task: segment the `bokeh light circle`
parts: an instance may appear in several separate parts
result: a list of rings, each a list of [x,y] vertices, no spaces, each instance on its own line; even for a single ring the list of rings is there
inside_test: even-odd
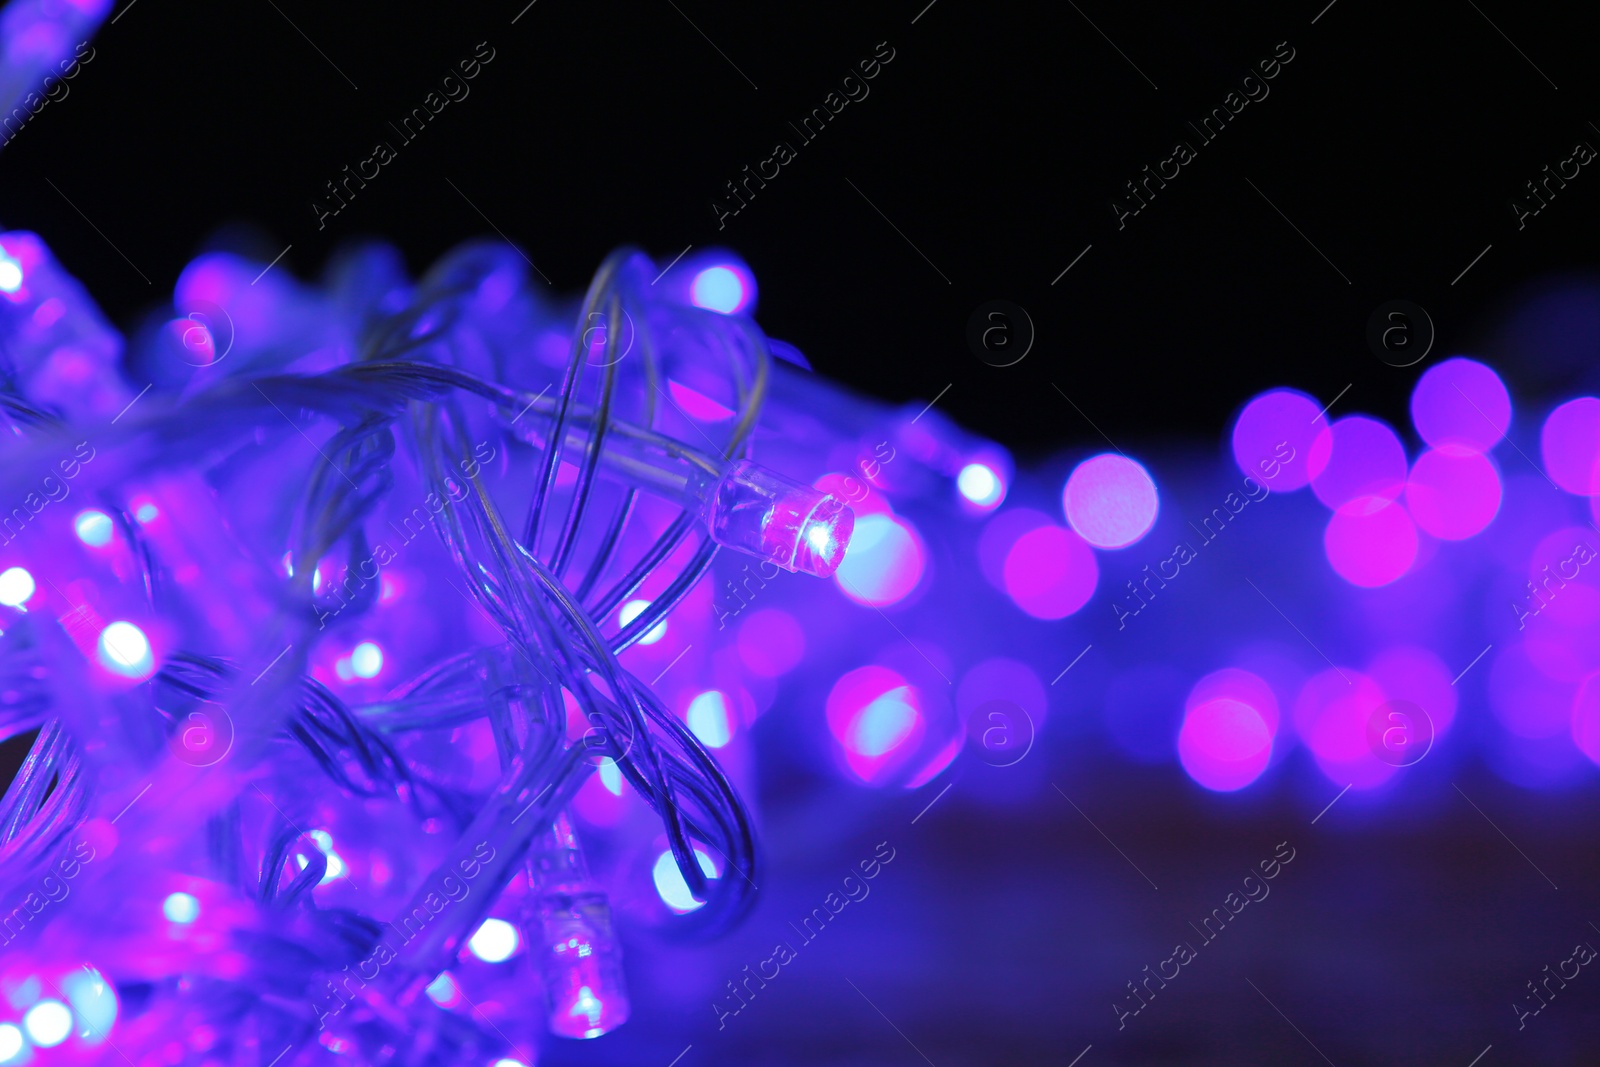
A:
[[[1459,444],[1446,444],[1424,452],[1413,467],[1406,486],[1405,503],[1416,524],[1428,533],[1445,540],[1461,540],[1474,536],[1486,528],[1498,512],[1502,498],[1502,485],[1494,463],[1483,454]]]
[[[1415,560],[1419,545],[1416,527],[1404,508],[1391,500],[1378,497],[1359,497],[1341,506],[1330,519],[1324,534],[1325,554],[1336,573],[1354,585],[1370,588],[1388,584],[1407,574]]]
[[[1255,707],[1233,699],[1219,698],[1201,703],[1186,714],[1178,738],[1179,759],[1188,775],[1204,788],[1217,792],[1236,791],[1254,782],[1266,768],[1271,756],[1273,734]]]
[[[1096,548],[1115,549],[1133,545],[1144,536],[1155,522],[1159,509],[1159,496],[1153,480],[1142,465],[1120,454],[1102,453],[1080,463],[1072,472],[1063,491],[1063,504],[1067,521],[1078,535]]]
[[[1545,472],[1561,488],[1574,494],[1589,495],[1600,491],[1600,472],[1596,468],[1600,458],[1600,399],[1585,396],[1557,406],[1546,419],[1541,430],[1541,452]]]
[[[1313,398],[1297,390],[1279,389],[1260,394],[1245,405],[1235,422],[1231,437],[1232,453],[1241,471],[1275,491],[1288,491],[1305,487],[1321,468],[1312,464],[1312,444],[1327,424],[1318,418],[1322,408]]]
[[[1076,533],[1058,526],[1048,525],[1032,529],[1018,537],[1005,557],[1003,579],[1006,593],[1021,610],[1034,618],[1052,620],[1063,618],[1083,608],[1095,591],[1099,574],[1094,553]]]
[[[1318,435],[1311,448],[1310,467],[1318,471],[1311,479],[1312,491],[1327,507],[1335,509],[1359,497],[1374,497],[1395,501],[1403,492],[1407,479],[1408,465],[1403,445],[1393,430],[1381,421],[1358,415],[1338,420]]]
[[[834,579],[846,596],[858,603],[879,607],[897,603],[911,593],[923,576],[926,557],[920,539],[913,528],[906,520],[885,514],[869,514],[857,519],[843,559],[835,572]]]
[[[1420,437],[1432,447],[1460,446],[1485,454],[1501,440],[1510,424],[1512,411],[1509,394],[1497,373],[1487,366],[1474,360],[1458,357],[1437,364],[1422,374],[1413,390],[1410,405],[1412,421]]]

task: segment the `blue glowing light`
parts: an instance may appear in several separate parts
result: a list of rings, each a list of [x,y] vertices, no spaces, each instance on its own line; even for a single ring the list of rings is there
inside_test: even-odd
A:
[[[383,654],[381,648],[375,643],[369,641],[358,644],[352,651],[350,658],[351,671],[355,676],[366,679],[376,677],[383,668]]]
[[[193,895],[183,892],[174,892],[165,899],[162,906],[163,915],[171,922],[181,925],[193,923],[198,917],[200,912],[200,902]]]
[[[700,271],[695,277],[691,285],[691,300],[696,306],[725,314],[732,314],[742,309],[747,302],[747,286],[738,273],[726,266],[713,266]]]
[[[683,914],[701,908],[705,903],[695,899],[677,866],[671,850],[660,853],[652,868],[652,877],[658,893],[665,904],[676,913]],[[702,872],[708,877],[714,877],[716,873],[712,860],[703,850],[695,849],[694,854]]]
[[[12,607],[22,607],[36,592],[36,584],[31,574],[24,567],[14,566],[0,573],[0,604]]]
[[[1134,544],[1146,534],[1154,523],[1159,509],[1159,497],[1153,481],[1142,465],[1120,454],[1104,453],[1086,460],[1074,469],[1063,491],[1064,512],[1070,525],[1089,544],[1102,549],[1122,548]]]
[[[984,508],[990,508],[996,506],[1004,496],[1005,486],[1000,476],[990,467],[981,463],[969,463],[961,469],[957,477],[957,487],[962,496],[970,502]]]
[[[103,666],[115,673],[134,678],[144,678],[153,671],[153,658],[151,646],[143,631],[131,622],[118,621],[106,626],[98,638],[98,657]]]
[[[91,509],[79,513],[74,520],[74,528],[77,536],[84,543],[92,547],[103,547],[111,542],[114,531],[114,527],[111,518],[103,512]]]
[[[690,703],[686,716],[687,726],[707,747],[720,748],[728,744],[733,734],[725,696],[720,691],[712,690],[698,694]]]
[[[622,626],[626,627],[652,603],[648,600],[636,599],[625,602],[618,613],[618,619]],[[668,621],[664,618],[639,639],[638,644],[647,646],[657,643],[667,634]]]

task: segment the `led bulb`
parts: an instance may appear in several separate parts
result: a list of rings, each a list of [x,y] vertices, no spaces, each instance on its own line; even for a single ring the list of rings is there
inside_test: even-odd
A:
[[[547,893],[539,901],[542,936],[541,967],[547,998],[549,1030],[557,1036],[580,1039],[599,1037],[627,1021],[630,1009],[622,968],[620,946],[613,932],[609,906],[603,893],[592,890],[575,893]]]
[[[789,480],[751,461],[739,461],[729,468],[708,499],[706,515],[711,537],[720,545],[768,560],[791,572],[800,571],[819,577],[830,577],[843,558],[854,526],[854,513],[837,497]]]

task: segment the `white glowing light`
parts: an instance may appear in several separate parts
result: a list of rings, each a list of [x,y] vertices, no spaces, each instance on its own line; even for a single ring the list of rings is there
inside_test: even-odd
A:
[[[318,885],[325,884],[346,875],[347,869],[340,856],[334,850],[333,838],[326,830],[314,829],[307,833],[324,855],[326,860],[326,870]],[[307,864],[301,863],[302,868]]]
[[[381,648],[373,642],[362,642],[355,647],[350,656],[351,670],[356,676],[369,679],[374,677],[382,670],[383,656]]]
[[[0,1024],[0,1062],[8,1062],[22,1050],[24,1040],[21,1030],[15,1025],[8,1023]]]
[[[201,909],[197,898],[185,892],[174,892],[167,897],[163,903],[163,913],[169,921],[179,924],[189,924],[196,920]]]
[[[19,607],[25,604],[34,594],[36,587],[34,579],[27,570],[19,566],[14,566],[0,573],[0,604],[13,607]]]
[[[23,281],[23,274],[20,264],[0,251],[0,292],[13,293],[19,289]]]
[[[74,520],[74,528],[77,536],[84,543],[92,547],[103,547],[111,542],[114,531],[112,519],[103,512],[91,509],[79,513]]]
[[[35,1045],[46,1048],[58,1045],[70,1035],[72,1028],[72,1015],[68,1008],[58,1000],[48,999],[35,1004],[25,1015],[23,1024],[28,1036]]]
[[[971,463],[962,468],[957,477],[958,490],[968,501],[983,507],[991,506],[998,502],[1003,492],[1003,486],[999,478],[992,469],[982,463]]]
[[[703,906],[704,902],[695,899],[679,871],[672,853],[669,849],[659,856],[652,869],[653,881],[662,900],[674,911],[681,914],[695,910]],[[715,877],[715,869],[709,856],[697,848],[694,853],[701,870],[709,877]]]
[[[470,951],[481,960],[491,963],[498,963],[509,959],[517,950],[520,940],[517,928],[513,924],[498,918],[488,918],[469,939],[468,946]]]
[[[625,627],[641,614],[651,603],[647,600],[635,599],[625,603],[619,611],[618,618],[620,623]],[[642,645],[650,645],[655,643],[665,636],[667,629],[667,621],[663,619],[640,639],[638,643]]]
[[[149,674],[153,665],[151,646],[143,631],[131,622],[118,621],[110,624],[101,632],[98,642],[98,652],[101,663],[113,672],[131,677],[143,677]]]

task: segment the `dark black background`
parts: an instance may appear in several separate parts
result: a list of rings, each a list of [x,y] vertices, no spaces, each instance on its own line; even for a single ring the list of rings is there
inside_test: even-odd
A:
[[[1419,370],[1384,366],[1363,340],[1368,314],[1394,297],[1424,305],[1439,330],[1433,357],[1463,351],[1491,358],[1521,391],[1560,385],[1558,361],[1496,348],[1495,316],[1527,283],[1591,265],[1600,180],[1586,170],[1520,233],[1508,204],[1521,185],[1596,133],[1591,36],[1575,5],[1312,3],[979,5],[968,2],[715,4],[702,0],[428,5],[249,0],[227,6],[142,0],[119,5],[67,99],[47,107],[0,156],[5,225],[36,229],[122,324],[167,295],[180,268],[225,221],[253,222],[262,261],[293,244],[282,265],[315,274],[337,242],[375,233],[399,244],[416,271],[459,240],[499,227],[561,291],[578,290],[609,248],[634,242],[664,263],[686,246],[730,245],[749,259],[762,285],[761,324],[804,350],[820,372],[891,400],[928,399],[952,384],[940,406],[962,422],[1023,450],[1098,438],[1086,417],[1115,440],[1170,434],[1218,436],[1238,403],[1268,384],[1295,384],[1327,401],[1350,383],[1340,411],[1367,410],[1404,424],[1404,400]],[[1109,202],[1143,166],[1154,163],[1282,40],[1296,56],[1213,144],[1120,232]],[[325,182],[356,163],[481,40],[496,51],[464,101],[452,104],[320,233],[312,206]],[[882,40],[895,60],[720,233],[711,204],[726,182],[759,161]],[[1024,362],[1001,370],[978,361],[965,343],[966,320],[981,302],[1000,297],[1028,309],[1038,338]],[[1490,243],[1494,246],[1454,287],[1450,282]]]

